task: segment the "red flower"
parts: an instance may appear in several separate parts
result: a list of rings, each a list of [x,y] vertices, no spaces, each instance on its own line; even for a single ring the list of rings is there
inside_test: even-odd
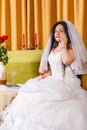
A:
[[[2,35],[4,36],[0,36],[0,43],[1,43],[8,39],[8,36],[6,35]]]
[[[2,36],[3,40],[7,40],[8,38],[8,36],[6,35],[4,35]]]

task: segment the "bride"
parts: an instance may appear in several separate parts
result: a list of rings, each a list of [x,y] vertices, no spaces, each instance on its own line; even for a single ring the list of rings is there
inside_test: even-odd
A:
[[[42,56],[40,66],[39,68],[40,76],[37,77],[33,79],[28,80],[20,89],[18,94],[14,100],[12,102],[1,114],[1,123],[0,130],[87,130],[87,93],[81,86],[81,81],[77,76],[77,75],[86,74],[87,72],[87,53],[82,40],[74,26],[70,21],[66,20],[62,21],[60,21],[55,24],[52,28],[50,36],[47,44]]]

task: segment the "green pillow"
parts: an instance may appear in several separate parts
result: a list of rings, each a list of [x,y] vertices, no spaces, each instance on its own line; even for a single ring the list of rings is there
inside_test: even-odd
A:
[[[12,81],[13,79],[15,83],[18,84],[22,84],[24,83],[31,78],[33,78],[37,76],[38,76],[38,74],[39,66],[42,54],[42,50],[17,50],[15,51],[8,51],[8,55],[9,59],[8,64],[6,66],[7,82],[8,83],[12,83]]]

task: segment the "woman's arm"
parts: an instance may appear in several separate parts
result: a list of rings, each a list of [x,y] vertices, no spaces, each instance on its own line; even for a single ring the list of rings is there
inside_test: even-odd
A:
[[[74,56],[73,47],[72,49],[72,44],[69,44],[69,47],[67,49],[67,39],[66,35],[64,35],[61,37],[61,41],[59,43],[60,49],[62,53],[62,60],[63,64],[68,65],[73,62],[75,58]]]
[[[75,58],[74,59],[74,54],[73,49],[67,49],[67,47],[63,47],[61,48],[62,56],[62,60],[63,64],[68,65],[73,62]]]

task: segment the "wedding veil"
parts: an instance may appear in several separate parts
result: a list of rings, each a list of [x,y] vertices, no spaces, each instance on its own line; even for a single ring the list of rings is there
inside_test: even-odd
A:
[[[73,70],[76,75],[82,74],[86,74],[87,72],[87,51],[85,47],[84,43],[81,38],[78,32],[75,27],[71,22],[67,20],[62,20],[65,21],[67,25],[68,31],[71,41],[74,52],[75,57],[75,61],[71,64],[71,66]],[[50,51],[51,45],[51,41],[52,33],[49,38],[46,46],[43,52],[40,65],[39,70],[40,73],[45,73],[43,72],[48,70],[48,66],[47,62]]]

